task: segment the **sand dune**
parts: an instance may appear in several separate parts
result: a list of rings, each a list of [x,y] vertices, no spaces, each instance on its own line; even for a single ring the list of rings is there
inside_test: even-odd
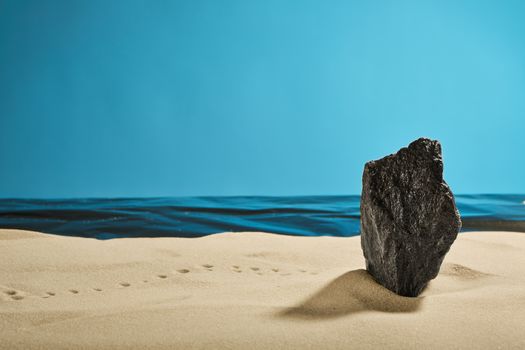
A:
[[[17,230],[0,230],[0,349],[145,349],[170,348],[278,349],[291,348],[370,349],[387,348],[414,349],[524,349],[525,343],[525,234],[509,232],[474,232],[461,234],[446,258],[439,275],[418,298],[399,297],[380,286],[365,272],[359,238],[297,237],[258,233],[226,233],[195,239],[173,238],[98,240],[56,236]]]

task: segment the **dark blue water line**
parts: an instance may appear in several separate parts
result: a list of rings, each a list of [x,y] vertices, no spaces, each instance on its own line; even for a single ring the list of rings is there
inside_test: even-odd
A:
[[[126,237],[197,237],[227,231],[259,231],[290,235],[309,236],[329,235],[334,236],[353,236],[359,234],[359,196],[309,196],[275,197],[253,196],[213,197],[132,198],[39,199],[0,199],[0,227],[32,230],[55,234],[103,239]],[[508,230],[525,232],[525,195],[491,195],[457,195],[456,201],[463,220],[463,230]]]

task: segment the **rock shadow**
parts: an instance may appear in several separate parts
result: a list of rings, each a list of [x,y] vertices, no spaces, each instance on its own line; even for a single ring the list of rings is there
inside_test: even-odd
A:
[[[392,313],[405,313],[416,312],[420,307],[423,297],[405,297],[397,295],[379,284],[371,277],[366,270],[358,269],[343,274],[332,281],[308,298],[297,305],[279,312],[278,316],[287,318],[316,319],[331,318],[340,317],[364,311],[374,311]]]

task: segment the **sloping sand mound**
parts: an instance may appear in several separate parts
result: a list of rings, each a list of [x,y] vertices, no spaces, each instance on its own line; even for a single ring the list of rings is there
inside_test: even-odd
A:
[[[0,349],[145,349],[149,348],[304,349],[377,349],[384,348],[417,349],[471,348],[476,349],[524,349],[525,342],[525,234],[506,232],[474,232],[461,234],[446,259],[439,275],[418,299],[399,297],[379,285],[365,272],[359,238],[296,237],[259,233],[226,233],[195,239],[173,238],[96,240],[55,236],[20,230],[0,230]]]

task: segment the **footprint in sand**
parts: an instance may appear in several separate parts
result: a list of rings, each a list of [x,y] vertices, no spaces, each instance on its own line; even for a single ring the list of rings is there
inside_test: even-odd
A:
[[[102,290],[103,289],[97,288],[93,288],[94,291],[101,292]]]
[[[243,271],[239,268],[241,267],[237,265],[232,265],[232,270],[237,273],[241,273]]]
[[[53,292],[47,292],[45,293],[49,296],[54,296],[57,294]]]
[[[261,269],[258,267],[250,267],[251,270],[255,271],[259,271]]]
[[[168,276],[164,274],[160,274],[156,276],[161,279],[166,279]]]
[[[20,295],[17,294],[18,292],[14,290],[8,290],[3,292],[5,293],[5,294],[11,297],[12,300],[22,300],[24,297]]]
[[[208,264],[204,264],[201,266],[205,268],[209,271],[213,271],[212,270],[214,266],[215,265]]]
[[[176,271],[183,274],[189,273],[191,271],[188,269],[180,269]]]
[[[79,292],[79,291],[74,289],[70,289],[69,292],[73,294],[78,294]]]
[[[272,268],[272,271],[275,272],[279,272],[279,269],[277,268]]]
[[[124,282],[120,283],[120,286],[124,287],[128,287],[131,285],[129,284],[131,283]]]

